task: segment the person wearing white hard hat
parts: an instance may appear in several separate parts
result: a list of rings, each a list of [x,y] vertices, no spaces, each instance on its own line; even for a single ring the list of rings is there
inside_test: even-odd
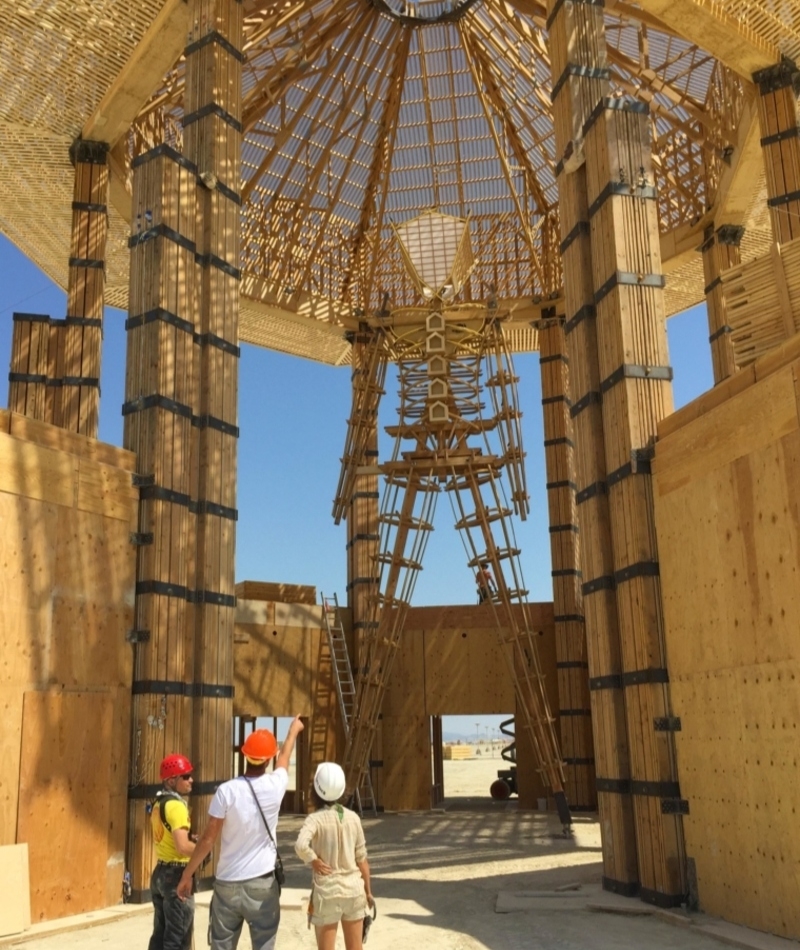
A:
[[[312,789],[312,797],[317,810],[307,817],[299,833],[295,846],[298,857],[313,870],[313,882],[310,921],[315,927],[318,950],[334,950],[338,926],[341,921],[346,950],[361,950],[364,918],[374,903],[371,891],[370,872],[363,829],[359,815],[338,803],[345,790],[345,773],[337,763],[323,762],[317,768]]]

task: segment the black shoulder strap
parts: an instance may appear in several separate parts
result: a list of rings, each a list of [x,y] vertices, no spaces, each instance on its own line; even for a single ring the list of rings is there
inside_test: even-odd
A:
[[[157,798],[159,807],[159,813],[162,825],[171,833],[173,829],[166,819],[166,804],[170,801],[183,801],[180,795],[175,792],[170,791],[158,792]]]
[[[273,846],[275,849],[277,855],[278,853],[277,845],[276,843],[264,814],[256,795],[251,782],[246,776],[242,776],[246,782],[249,788],[263,822],[268,835]]]

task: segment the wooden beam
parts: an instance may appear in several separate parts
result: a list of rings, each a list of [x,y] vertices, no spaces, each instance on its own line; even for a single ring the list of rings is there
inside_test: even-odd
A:
[[[745,25],[738,22],[724,12],[719,5],[702,5],[694,0],[640,0],[639,4],[644,11],[664,23],[666,29],[707,51],[738,74],[749,80],[754,72],[780,62],[781,54],[777,48],[763,40]]]
[[[120,71],[95,110],[83,126],[81,136],[85,139],[101,141],[114,145],[127,131],[141,109],[158,88],[164,76],[175,64],[183,52],[189,27],[189,6],[185,0],[165,0],[161,10],[140,42],[136,45],[129,60]]]

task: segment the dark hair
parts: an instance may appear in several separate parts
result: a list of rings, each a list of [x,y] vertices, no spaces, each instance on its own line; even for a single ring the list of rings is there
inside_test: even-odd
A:
[[[312,783],[311,792],[311,798],[317,810],[329,806],[336,802],[325,801],[319,794]]]

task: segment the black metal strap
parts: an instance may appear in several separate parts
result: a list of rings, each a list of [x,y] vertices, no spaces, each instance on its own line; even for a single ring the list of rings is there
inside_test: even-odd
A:
[[[149,642],[151,638],[151,632],[146,629],[131,629],[126,634],[126,641],[133,644]]]
[[[554,623],[570,623],[568,622],[585,623],[585,617],[581,614],[559,614],[554,616]]]
[[[753,80],[758,86],[762,96],[797,84],[799,75],[796,65],[789,60],[785,60],[753,73]]]
[[[187,599],[190,603],[201,604],[208,604],[218,606],[235,608],[237,603],[235,595],[225,594],[214,591],[206,590],[196,590],[194,591],[187,591]]]
[[[140,501],[147,501],[151,500],[164,501],[174,504],[190,508],[191,509],[193,505],[190,495],[174,490],[153,484],[140,487]]]
[[[194,335],[194,341],[201,346],[212,346],[238,358],[240,357],[240,347],[212,333],[208,332],[207,333]]]
[[[235,438],[239,438],[239,427],[206,413],[205,415],[192,417],[192,425],[197,428],[202,429],[210,428]]]
[[[559,715],[563,717],[578,717],[582,716],[589,717],[591,716],[591,709],[559,709]]]
[[[77,316],[66,316],[63,321],[63,325],[68,326],[78,326],[91,328],[102,329],[103,325],[102,319],[98,318],[92,318]]]
[[[585,488],[577,492],[576,497],[576,504],[580,505],[584,503],[597,495],[607,495],[608,491],[606,482],[602,480],[598,480]]]
[[[550,94],[550,100],[554,103],[563,86],[570,77],[577,77],[582,78],[608,80],[611,75],[611,70],[607,67],[593,67],[572,63],[568,63],[560,76],[554,85]]]
[[[194,683],[185,683],[181,681],[140,680],[132,682],[132,695],[180,695],[190,697],[217,698],[231,698],[235,695],[233,685]]]
[[[615,271],[594,294],[594,302],[598,305],[616,286],[630,286],[663,289],[666,283],[664,275],[652,273],[644,274],[620,271]]]
[[[564,757],[562,760],[565,765],[570,766],[591,766],[595,764],[595,760],[594,757],[583,758],[577,757]]]
[[[348,540],[346,544],[346,550],[350,549],[360,542],[366,541],[371,542],[377,541],[381,538],[378,534],[358,533]]]
[[[588,218],[592,218],[609,198],[614,196],[647,200],[654,200],[658,197],[655,186],[645,184],[641,185],[624,181],[609,181],[588,208]]]
[[[646,888],[640,886],[638,894],[639,898],[644,902],[649,903],[662,908],[671,908],[680,906],[687,900],[687,895],[682,893],[678,894],[667,894]]]
[[[243,64],[246,60],[245,55],[239,50],[225,37],[216,30],[208,33],[199,39],[190,44],[185,47],[184,54],[187,57],[203,48],[211,43],[215,43]]]
[[[768,199],[767,203],[768,207],[780,207],[780,206],[791,202],[800,200],[800,190],[796,190],[791,192]]]
[[[634,897],[639,894],[640,886],[638,881],[628,882],[623,882],[604,876],[602,878],[602,888],[606,891],[628,897]]]
[[[348,590],[361,585],[374,585],[380,582],[380,577],[356,577],[346,585]]]
[[[242,198],[240,194],[222,182],[218,180],[215,185],[216,189],[226,198],[239,206],[243,205]]]
[[[212,266],[237,280],[241,280],[241,271],[237,268],[212,253],[196,254],[195,257],[197,263],[205,267]]]
[[[579,531],[579,526],[571,523],[564,523],[566,524],[554,525],[549,526],[549,533],[552,534],[566,532],[572,532],[578,535]]]
[[[688,800],[677,798],[663,798],[661,802],[661,814],[673,814],[686,815],[690,814],[689,805]]]
[[[149,580],[137,581],[135,590],[136,596],[153,595],[165,596],[179,599],[186,600],[189,592],[186,586],[182,585],[159,581]]]
[[[28,373],[10,372],[8,375],[9,381],[13,383],[29,383],[44,384],[48,381],[48,377],[43,374],[34,374]]]
[[[569,335],[583,320],[596,318],[596,307],[592,304],[585,304],[571,317],[565,322],[565,334]]]
[[[560,361],[569,366],[569,357],[565,354],[561,353],[557,353],[544,356],[539,357],[540,366],[551,362]]]
[[[560,244],[560,252],[562,256],[571,244],[581,235],[589,235],[590,231],[590,225],[588,221],[579,220],[570,231]]]
[[[606,476],[607,485],[610,487],[632,475],[651,475],[651,462],[654,453],[651,447],[631,450],[631,460],[613,471]]]
[[[621,674],[610,674],[589,678],[589,687],[590,691],[606,689],[622,689],[622,679]]]
[[[99,387],[99,378],[95,377],[64,376],[61,381],[63,385],[84,386],[90,386]]]
[[[171,325],[184,332],[194,335],[194,326],[191,322],[180,317],[163,308],[156,308],[142,314],[127,318],[125,325],[126,332],[156,321],[160,321]]]
[[[620,584],[635,578],[642,577],[655,577],[659,576],[659,563],[654,561],[641,561],[627,566],[614,572],[614,580],[616,584]]]
[[[573,661],[556,661],[556,669],[588,669],[588,662],[583,660],[575,660]]]
[[[566,445],[570,447],[574,448],[574,442],[570,439],[566,437],[557,437],[559,438],[545,439],[543,443],[545,447],[548,447],[560,445]]]
[[[128,240],[128,248],[133,249],[155,238],[162,237],[179,246],[193,254],[196,252],[196,243],[190,240],[162,222],[136,234],[130,236]]]
[[[69,157],[72,165],[81,164],[89,164],[106,165],[109,148],[109,143],[90,140],[85,140],[78,136],[69,147]]]
[[[104,259],[90,259],[70,257],[68,261],[69,267],[77,268],[94,269],[104,270],[105,265]]]
[[[131,166],[133,170],[159,157],[165,157],[196,175],[197,173],[197,166],[168,144],[163,143],[147,151],[133,159]]]
[[[667,798],[668,797],[678,798],[680,795],[679,783],[674,781],[644,781],[632,780],[630,783],[631,794],[643,796]]]
[[[135,487],[147,487],[155,485],[155,474],[150,474],[132,473],[132,485]]]
[[[610,575],[603,575],[582,584],[581,590],[583,595],[589,595],[602,590],[615,590],[616,586],[614,576]]]
[[[619,111],[642,114],[649,114],[650,109],[647,103],[628,96],[624,96],[617,98],[603,97],[590,114],[582,127],[584,138],[603,113],[607,111]]]
[[[629,779],[622,779],[604,778],[596,777],[596,788],[598,792],[603,792],[617,794],[630,794],[631,790],[631,783]]]
[[[721,325],[717,330],[710,334],[708,339],[709,343],[713,343],[720,337],[726,334],[732,333],[732,327],[728,325]]]
[[[577,486],[572,480],[559,480],[561,481],[546,482],[546,490],[552,490],[568,488],[575,492]]]
[[[107,205],[98,203],[74,201],[72,203],[72,210],[77,211],[95,212],[98,213],[107,214]]]
[[[379,491],[357,491],[352,494],[351,500],[362,499],[379,499]]]
[[[122,404],[122,415],[126,416],[153,408],[159,408],[186,419],[193,420],[193,415],[191,407],[163,395],[157,393],[147,396],[141,396]]]
[[[146,546],[154,543],[154,536],[152,532],[131,532],[129,535],[129,540],[132,545],[137,546]]]
[[[198,516],[210,515],[232,521],[238,521],[238,510],[234,508],[206,500],[199,500],[189,506]]]
[[[591,405],[601,405],[602,401],[602,396],[601,392],[595,391],[589,391],[572,405],[570,412],[571,418],[575,418],[583,411]]]
[[[214,101],[203,106],[194,112],[184,116],[182,123],[184,129],[188,126],[210,115],[215,115],[239,133],[243,132],[243,128],[242,123],[220,105]]]
[[[716,232],[716,239],[719,244],[731,246],[739,246],[743,238],[745,231],[744,226],[734,225],[721,225]]]
[[[654,720],[654,731],[661,732],[674,732],[681,731],[681,721],[680,717],[656,717]]]
[[[712,280],[709,284],[704,287],[704,293],[707,297],[717,286],[720,286],[722,282],[722,278],[718,275],[717,277]]]
[[[649,684],[665,684],[669,682],[668,670],[664,668],[645,668],[645,669],[623,672],[621,676],[622,685],[625,687]]]
[[[566,395],[562,394],[547,397],[543,397],[541,401],[543,406],[546,405],[553,404],[561,402],[565,403],[570,408],[572,404],[570,399]]]
[[[563,568],[551,570],[551,577],[559,577],[572,576],[580,578],[582,577],[582,571],[575,568]]]

